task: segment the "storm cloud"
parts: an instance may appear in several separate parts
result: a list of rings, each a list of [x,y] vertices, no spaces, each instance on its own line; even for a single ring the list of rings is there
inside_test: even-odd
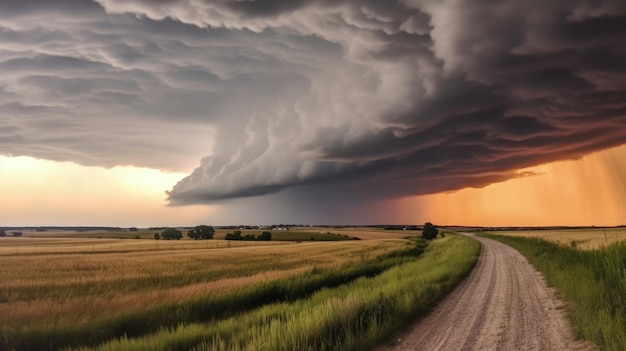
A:
[[[304,1],[116,0],[45,2],[30,0],[0,4],[0,153],[107,166],[129,164],[175,170],[202,159],[196,169],[168,192],[170,204],[178,205],[271,194],[287,188],[326,199],[341,192],[343,197],[368,199],[433,193],[483,186],[521,175],[517,170],[551,161],[578,158],[586,154],[626,143],[626,4],[622,1],[410,1]]]

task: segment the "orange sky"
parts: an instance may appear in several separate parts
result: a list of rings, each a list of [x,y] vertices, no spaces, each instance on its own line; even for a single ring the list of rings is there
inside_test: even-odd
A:
[[[416,208],[420,208],[419,217],[424,220],[444,224],[495,226],[518,225],[522,226],[573,225],[615,225],[626,224],[626,145],[586,156],[579,160],[556,162],[526,169],[540,174],[510,180],[478,189],[470,188],[450,193],[406,198],[397,202],[394,207],[401,218],[406,219]]]
[[[173,208],[165,206],[165,191],[187,174],[180,173],[167,173],[153,169],[130,167],[115,167],[110,169],[98,167],[86,167],[67,162],[56,162],[25,157],[0,157],[0,193],[2,197],[0,204],[0,226],[52,225],[56,226],[73,225],[98,226],[157,226],[202,223],[202,217],[213,212],[210,206],[193,206]]]
[[[231,224],[234,220],[216,206],[201,205],[177,207],[165,207],[165,191],[183,177],[185,173],[167,173],[152,169],[129,167],[100,168],[21,157],[0,157],[0,226],[36,225],[87,225],[140,226],[189,225],[202,223]],[[519,178],[477,189],[465,189],[451,193],[405,198],[387,203],[383,223],[422,223],[428,220],[438,224],[497,226],[522,225],[613,225],[626,224],[626,145],[620,147],[589,155],[579,160],[552,163],[520,171],[533,171],[539,175]]]

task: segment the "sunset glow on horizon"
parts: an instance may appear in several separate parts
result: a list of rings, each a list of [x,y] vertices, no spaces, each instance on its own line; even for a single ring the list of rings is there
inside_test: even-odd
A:
[[[370,214],[379,224],[390,223],[418,224],[427,220],[442,225],[496,226],[612,226],[626,224],[626,180],[618,175],[626,173],[626,145],[590,155],[579,160],[563,161],[541,165],[520,171],[534,174],[479,188],[467,188],[455,192],[411,197],[389,201],[376,213]],[[76,226],[172,226],[211,223],[220,225],[251,224],[246,216],[236,217],[220,211],[218,206],[199,205],[176,207],[166,206],[164,191],[186,174],[168,173],[157,170],[132,167],[116,167],[109,169],[33,159],[26,157],[0,157],[0,176],[4,181],[0,185],[0,193],[12,200],[0,202],[0,222],[7,226],[35,226],[39,225]],[[276,217],[276,221],[287,222],[287,218]]]
[[[529,171],[535,174],[518,178],[476,189],[472,188],[463,189],[455,192],[407,198],[399,201],[399,208],[420,208],[420,217],[442,224],[453,225],[492,226],[613,226],[626,224],[626,178],[622,177],[626,172],[626,145],[616,148],[588,155],[579,160],[563,161],[541,165],[519,171],[524,172]]]
[[[68,162],[58,162],[36,159],[29,157],[10,157],[0,156],[0,193],[3,198],[11,201],[0,201],[0,223],[4,226],[156,226],[201,223],[204,218],[213,212],[211,206],[191,206],[183,208],[167,207],[165,201],[165,191],[185,175],[180,173],[169,173],[153,169],[120,166],[111,168],[87,167]]]

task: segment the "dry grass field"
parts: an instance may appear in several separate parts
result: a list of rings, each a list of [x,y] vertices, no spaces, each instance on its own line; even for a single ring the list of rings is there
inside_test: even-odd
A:
[[[363,240],[374,240],[384,238],[393,238],[400,239],[415,236],[421,236],[421,231],[407,230],[408,231],[400,230],[385,230],[376,228],[364,227],[350,227],[348,228],[316,228],[316,230],[323,232],[327,231],[331,233],[335,233],[341,235],[346,235],[352,237],[357,237]],[[301,230],[312,230],[309,228],[302,228]]]
[[[381,229],[356,227],[350,228],[297,227],[287,231],[272,230],[272,241],[227,241],[223,240],[227,233],[232,233],[233,229],[217,229],[213,240],[196,241],[188,238],[184,229],[183,240],[154,240],[154,234],[162,231],[144,229],[137,231],[109,231],[97,230],[89,231],[55,230],[40,231],[30,230],[22,230],[22,237],[7,236],[0,239],[0,256],[43,254],[78,254],[101,253],[123,253],[143,251],[182,250],[217,249],[249,246],[256,247],[261,246],[290,244],[294,242],[351,240],[355,238],[363,240],[398,239],[421,235],[420,231],[385,231]],[[242,230],[243,234],[252,234],[257,236],[266,230]]]
[[[619,242],[626,241],[626,227],[617,227],[615,228],[565,229],[561,230],[528,230],[502,231],[494,232],[494,234],[518,237],[523,237],[538,238],[561,245],[575,248],[583,250],[596,250],[608,247]]]
[[[226,248],[226,242],[222,240],[194,241],[161,241],[110,239],[60,239],[23,237],[19,238],[1,238],[0,243],[0,304],[0,325],[5,329],[83,322],[96,318],[112,317],[121,311],[125,313],[153,308],[175,301],[180,302],[208,294],[223,294],[254,283],[299,275],[313,268],[338,268],[350,262],[363,261],[405,246],[405,240],[348,241],[302,243],[268,242],[250,242],[251,246]],[[76,245],[78,253],[59,251],[62,244],[65,249]],[[20,242],[20,254],[15,255],[13,244]],[[221,249],[208,250],[203,246],[219,244]],[[130,251],[133,245],[143,245],[143,251]],[[147,251],[146,246],[160,245],[158,250]],[[52,250],[53,245],[58,245],[56,255]],[[200,244],[199,250],[191,247]],[[113,250],[107,251],[109,244]]]
[[[0,239],[0,256],[7,256],[41,254],[78,254],[101,253],[118,253],[144,251],[183,250],[214,249],[253,246],[251,247],[282,245],[291,243],[284,241],[241,241],[207,240],[198,241],[194,240],[168,240],[138,239],[98,238],[62,237],[58,238],[50,237],[6,237]]]
[[[309,241],[312,235],[316,240],[328,241],[339,240],[338,236],[343,237],[348,236],[349,238],[356,237],[363,240],[394,238],[405,238],[411,236],[417,236],[421,235],[421,231],[409,230],[405,231],[399,230],[384,230],[379,228],[369,227],[312,227],[307,226],[303,227],[293,227],[286,231],[278,230],[256,229],[248,230],[242,229],[242,235],[249,234],[258,235],[265,231],[271,231],[273,240],[284,241]],[[88,238],[111,239],[154,239],[155,233],[160,233],[163,229],[139,229],[138,231],[118,230],[85,230],[79,231],[73,230],[51,229],[40,231],[30,229],[28,230],[20,230],[22,237],[47,238],[53,239],[66,238]],[[216,228],[214,239],[223,239],[227,233],[232,233],[235,229]],[[186,235],[187,229],[182,229],[183,233],[183,240],[190,240]],[[8,233],[12,232],[14,230],[9,230]],[[11,238],[10,234],[7,238]]]

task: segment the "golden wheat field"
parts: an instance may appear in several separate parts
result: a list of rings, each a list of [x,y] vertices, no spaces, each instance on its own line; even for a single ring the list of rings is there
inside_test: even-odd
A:
[[[16,238],[8,237],[0,239],[0,256],[13,256],[39,254],[79,254],[102,253],[118,253],[144,251],[183,250],[214,249],[251,246],[255,247],[280,245],[289,244],[289,242],[279,241],[254,241],[198,240],[175,240],[131,239],[104,238],[100,239],[88,238],[20,237]]]
[[[168,249],[170,243],[140,240],[136,243],[122,243],[136,240],[104,239],[65,239],[61,241],[66,247],[79,246],[76,252],[53,252],[50,245],[58,244],[60,239],[42,238],[3,238],[0,242],[0,250],[4,250],[0,258],[0,325],[11,328],[36,324],[85,322],[94,318],[112,317],[121,312],[127,313],[152,308],[175,301],[186,301],[208,294],[223,294],[254,283],[295,276],[314,268],[336,268],[351,262],[360,262],[403,247],[407,241],[394,239],[358,241],[351,240],[331,242],[281,243],[261,246],[225,247],[226,243],[219,240],[196,242],[188,240],[171,242],[174,248]],[[157,250],[124,251],[121,245],[163,245]],[[203,244],[215,245],[218,241],[222,242],[220,249],[205,249]],[[97,245],[112,247],[111,251],[90,250]],[[19,254],[12,253],[16,240],[21,242]],[[200,249],[191,247],[200,244]]]
[[[617,227],[615,228],[596,228],[582,229],[542,230],[530,230],[500,231],[493,234],[522,237],[533,237],[542,239],[562,245],[584,250],[597,250],[614,244],[619,242],[626,241],[626,227]]]

